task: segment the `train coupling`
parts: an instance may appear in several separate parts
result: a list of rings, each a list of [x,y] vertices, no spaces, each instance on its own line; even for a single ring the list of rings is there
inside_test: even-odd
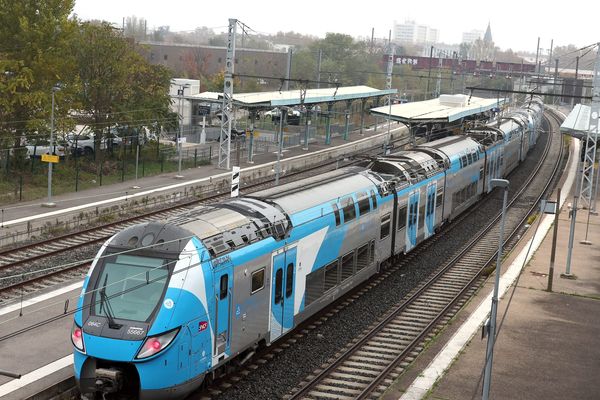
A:
[[[96,390],[105,393],[115,393],[121,390],[123,383],[123,371],[119,369],[113,368],[97,368],[96,371],[96,380],[95,382]]]

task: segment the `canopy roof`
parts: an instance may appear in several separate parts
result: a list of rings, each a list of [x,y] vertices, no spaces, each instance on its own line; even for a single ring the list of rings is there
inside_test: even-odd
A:
[[[347,87],[311,89],[307,89],[304,104],[311,104],[351,100],[388,95],[397,93],[397,89],[381,90],[366,86],[349,86]],[[301,104],[301,90],[288,90],[284,91],[258,92],[233,94],[233,98],[235,105],[243,107],[261,107],[296,106]],[[222,99],[222,93],[214,92],[205,92],[197,94],[183,97],[189,100],[195,100],[211,102],[220,102]]]
[[[391,116],[391,119],[405,123],[436,122],[450,122],[493,109],[504,103],[505,99],[488,99],[464,95],[441,95],[439,98],[425,101],[391,105],[391,113],[389,106],[384,106],[371,109],[370,113],[387,117]]]
[[[576,104],[562,124],[560,128],[561,132],[577,138],[582,138],[587,136],[590,126],[590,113],[591,109],[589,105]]]

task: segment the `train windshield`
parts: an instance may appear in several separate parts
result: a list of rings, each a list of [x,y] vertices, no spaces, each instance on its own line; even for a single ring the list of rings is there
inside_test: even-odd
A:
[[[121,319],[144,322],[149,320],[161,299],[166,288],[169,276],[169,269],[165,259],[125,255],[119,255],[114,258],[109,258],[104,265],[96,285],[93,302],[95,315],[107,316],[109,320],[116,319]]]

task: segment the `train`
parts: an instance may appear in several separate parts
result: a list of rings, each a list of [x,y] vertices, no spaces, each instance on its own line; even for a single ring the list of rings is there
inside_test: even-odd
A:
[[[203,384],[250,359],[259,348],[276,342],[299,324],[380,271],[382,263],[409,252],[492,190],[491,179],[504,177],[522,162],[538,139],[544,106],[539,98],[531,98],[524,106],[491,123],[451,136],[367,160],[363,166],[351,166],[207,206],[199,206],[169,220],[138,224],[120,231],[102,245],[84,281],[71,333],[74,355],[75,378],[83,399],[103,398],[182,399]]]

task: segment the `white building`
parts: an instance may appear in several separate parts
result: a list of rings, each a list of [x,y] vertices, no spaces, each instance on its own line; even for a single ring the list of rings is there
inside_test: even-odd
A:
[[[429,26],[416,24],[416,22],[411,20],[407,20],[403,23],[394,22],[393,37],[393,41],[397,43],[423,44],[428,43],[436,43],[439,39],[439,30],[430,28]]]
[[[483,31],[474,29],[468,32],[463,32],[462,35],[462,42],[465,43],[470,44],[474,43],[477,39],[482,39],[483,35]]]

